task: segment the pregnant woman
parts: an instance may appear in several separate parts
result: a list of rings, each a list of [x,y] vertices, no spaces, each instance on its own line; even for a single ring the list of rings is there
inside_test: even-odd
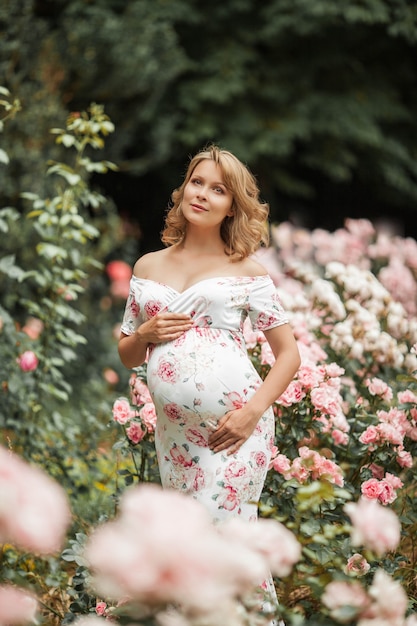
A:
[[[142,256],[135,264],[119,342],[120,359],[127,368],[135,368],[147,360],[147,382],[157,413],[155,440],[162,485],[189,494],[207,507],[214,521],[220,521],[232,516],[241,516],[249,521],[257,519],[257,504],[263,487],[274,443],[274,417],[271,405],[284,391],[297,371],[300,361],[296,342],[270,276],[251,255],[268,240],[268,205],[260,201],[256,180],[244,164],[228,151],[212,146],[192,157],[182,185],[172,193],[172,206],[168,212],[162,238],[165,248]],[[263,331],[276,360],[263,382],[248,357],[243,335],[243,324],[248,316],[255,331]]]

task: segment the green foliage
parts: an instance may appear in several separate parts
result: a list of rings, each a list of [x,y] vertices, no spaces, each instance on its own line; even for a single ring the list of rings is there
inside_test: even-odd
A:
[[[321,213],[331,213],[334,193],[356,204],[359,195],[367,212],[401,206],[413,212],[417,195],[415,157],[417,142],[414,114],[417,96],[414,74],[417,21],[414,5],[406,0],[318,0],[268,0],[260,6],[249,0],[210,3],[210,18],[203,0],[139,0],[45,3],[22,0],[18,11],[11,0],[5,0],[0,11],[7,35],[0,58],[0,67],[11,88],[25,104],[32,103],[23,111],[19,129],[13,125],[5,147],[11,158],[10,176],[0,172],[0,187],[7,205],[16,199],[17,189],[31,188],[42,195],[48,186],[39,170],[47,152],[46,129],[63,115],[66,106],[83,109],[92,100],[103,102],[118,127],[118,134],[106,147],[106,157],[121,163],[121,171],[137,177],[141,205],[137,209],[141,225],[149,220],[149,210],[163,212],[169,191],[161,198],[153,181],[163,181],[170,191],[187,154],[214,140],[235,152],[258,173],[264,193],[273,205],[274,221],[293,208],[307,212],[320,205]],[[132,212],[136,203],[127,195]],[[283,204],[280,215],[274,205]]]

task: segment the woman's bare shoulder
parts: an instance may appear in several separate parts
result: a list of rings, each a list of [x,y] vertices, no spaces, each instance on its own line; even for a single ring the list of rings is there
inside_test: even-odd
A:
[[[136,262],[133,269],[133,273],[136,277],[141,278],[148,278],[163,262],[166,257],[167,249],[164,249],[153,252],[147,253],[140,257]]]
[[[268,274],[268,273],[264,266],[257,261],[252,258],[248,257],[241,262],[241,267],[240,267],[242,275],[253,276],[260,276]]]

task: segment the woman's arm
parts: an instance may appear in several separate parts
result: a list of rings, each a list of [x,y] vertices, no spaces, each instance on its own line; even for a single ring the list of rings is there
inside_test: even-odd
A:
[[[209,436],[209,446],[215,453],[227,449],[229,454],[235,453],[253,432],[261,416],[280,396],[284,392],[296,373],[300,365],[300,356],[295,339],[289,324],[285,324],[268,330],[264,333],[274,355],[275,361],[264,381],[244,407],[227,413],[218,423],[216,430]]]
[[[147,350],[150,344],[156,344],[175,340],[192,327],[192,321],[189,315],[169,312],[165,312],[156,315],[140,325],[132,335],[121,334],[119,341],[118,348],[120,359],[124,366],[130,369],[139,366],[146,360]]]

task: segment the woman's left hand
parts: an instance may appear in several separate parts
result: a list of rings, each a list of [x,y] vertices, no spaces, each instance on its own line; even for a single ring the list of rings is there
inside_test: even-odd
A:
[[[208,440],[209,448],[215,453],[227,450],[228,455],[236,453],[243,444],[251,435],[255,428],[259,418],[248,414],[244,407],[227,413],[219,420],[215,429],[210,435]]]

